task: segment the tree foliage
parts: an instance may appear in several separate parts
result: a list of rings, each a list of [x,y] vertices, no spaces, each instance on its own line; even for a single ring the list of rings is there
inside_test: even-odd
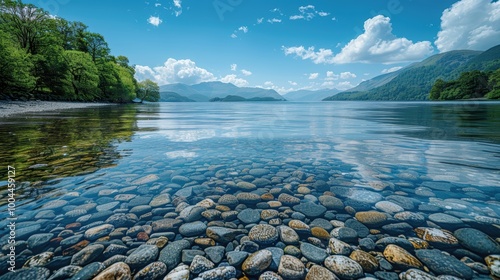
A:
[[[436,80],[429,94],[429,100],[455,100],[477,98],[484,98],[497,99],[500,97],[498,93],[500,87],[499,83],[500,81],[500,70],[497,70],[488,74],[481,71],[476,70],[468,72],[463,72],[458,79],[449,81],[444,81],[440,79]]]
[[[144,100],[152,102],[157,102],[160,98],[160,89],[158,85],[149,79],[148,79],[144,81],[139,83],[138,86],[137,96],[140,100],[141,98],[141,104]]]
[[[0,94],[0,99],[27,99],[34,98],[46,100],[131,102],[135,98],[138,91],[138,84],[134,77],[135,73],[134,67],[129,65],[128,57],[123,56],[113,57],[105,38],[101,34],[90,32],[85,24],[51,16],[46,11],[31,4],[25,4],[19,0],[0,0],[0,86],[2,90]]]

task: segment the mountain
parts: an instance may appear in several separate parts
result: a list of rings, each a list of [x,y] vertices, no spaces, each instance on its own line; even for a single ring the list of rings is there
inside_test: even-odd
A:
[[[461,72],[475,70],[489,71],[500,68],[500,45],[483,52],[466,50],[460,50],[447,52],[434,55],[420,62],[412,64],[395,72],[378,76],[368,81],[363,82],[358,86],[352,89],[324,99],[325,101],[344,100],[398,100],[402,101],[419,100],[427,100],[430,90],[436,79],[450,80],[458,78]]]
[[[193,85],[179,84],[180,83],[174,84],[164,85],[160,87],[160,92],[174,92],[181,96],[186,97],[195,101],[204,102],[214,98],[224,98],[229,95],[242,97],[243,99],[262,98],[272,100],[285,100],[285,98],[272,89],[268,89],[245,87],[238,87],[230,83],[224,83],[216,81],[218,82],[205,82]]]
[[[304,90],[292,91],[285,94],[284,96],[287,100],[294,101],[321,101],[325,98],[331,96],[340,92],[340,90],[334,89],[324,89],[320,90],[314,90],[316,91],[308,90]]]
[[[281,101],[272,97],[260,97],[244,98],[240,96],[234,95],[229,95],[223,98],[217,97],[210,99],[210,102],[234,102],[253,101]]]
[[[174,92],[161,92],[159,102],[196,102],[188,97],[182,96]]]

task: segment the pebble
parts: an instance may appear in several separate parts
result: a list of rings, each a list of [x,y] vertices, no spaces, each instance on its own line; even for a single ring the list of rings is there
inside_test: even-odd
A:
[[[315,218],[323,216],[323,215],[326,211],[327,210],[325,206],[316,204],[317,203],[311,202],[305,202],[294,206],[293,207],[294,210],[299,212],[302,213],[309,218]]]
[[[402,280],[438,280],[438,278],[431,275],[418,269],[412,268],[404,272],[400,273],[399,278]]]
[[[356,279],[360,278],[364,276],[363,270],[360,264],[349,258],[345,256],[337,255],[327,257],[324,262],[325,266],[341,278],[348,279]]]
[[[243,272],[251,276],[255,276],[260,274],[266,270],[270,265],[272,261],[272,255],[271,251],[264,249],[249,255],[245,261],[243,262],[242,267]]]
[[[198,276],[203,280],[228,280],[232,279],[236,277],[236,269],[232,266],[221,266],[223,267],[218,267],[208,271],[202,273]],[[163,279],[166,280],[175,280],[173,279]],[[188,279],[187,277],[186,280]]]
[[[305,267],[303,263],[297,258],[292,256],[287,255],[283,255],[281,258],[280,263],[278,269],[278,274],[282,276],[283,278],[288,279],[302,279],[305,274]]]
[[[30,236],[27,241],[28,248],[33,251],[40,251],[49,245],[50,240],[54,237],[54,234],[50,233],[44,233],[40,234],[35,234]]]
[[[51,261],[54,256],[54,252],[44,252],[39,254],[31,257],[25,262],[23,266],[24,268],[35,267],[41,267],[45,266]]]
[[[118,262],[110,266],[97,275],[93,280],[112,280],[110,279],[119,280],[127,280],[132,279],[130,267],[125,263],[123,262]]]
[[[156,260],[158,256],[159,250],[157,246],[155,245],[141,245],[130,254],[124,262],[130,266],[130,268],[134,269],[142,268],[148,264]]]
[[[225,247],[221,246],[213,246],[205,249],[204,251],[209,259],[213,262],[217,264],[221,262],[224,257]]]
[[[421,262],[407,251],[396,245],[390,244],[386,246],[386,247],[383,253],[384,257],[391,263],[399,267],[404,268],[424,268]]]
[[[83,280],[92,279],[106,268],[102,263],[98,262],[94,262],[85,266],[77,273],[70,279],[73,280]]]
[[[329,270],[321,266],[317,265],[313,265],[309,270],[305,278],[305,280],[339,280],[339,278],[333,273]]]
[[[250,224],[257,223],[260,221],[261,216],[258,210],[249,208],[242,210],[236,217],[242,222],[246,224]]]
[[[339,255],[345,255],[345,256],[349,255],[352,251],[352,250],[351,246],[347,243],[336,238],[331,237],[329,241],[328,247],[328,251],[330,254]]]
[[[171,242],[166,245],[160,252],[158,259],[158,261],[160,261],[166,264],[167,266],[167,271],[169,271],[176,267],[181,262],[181,258],[182,250],[188,249],[191,245],[189,241],[185,240],[179,240],[177,241]]]
[[[190,273],[199,274],[214,268],[215,264],[211,261],[209,260],[205,257],[200,255],[195,255],[190,265],[189,270],[192,272]]]
[[[470,228],[463,228],[455,231],[454,235],[463,246],[472,251],[483,256],[494,254],[500,254],[500,244],[492,238],[478,229]]]
[[[380,201],[375,204],[375,208],[376,208],[381,211],[384,212],[391,214],[392,214],[405,211],[404,210],[404,208],[397,204],[393,202],[387,201]]]
[[[308,260],[314,263],[321,264],[322,264],[327,257],[328,257],[326,250],[310,244],[306,242],[301,242],[300,246],[300,250],[303,256]]]
[[[233,229],[222,227],[216,226],[212,226],[214,227],[207,227],[206,231],[206,235],[216,241],[221,243],[226,244],[233,241],[237,235],[243,233],[241,230],[237,229]]]
[[[440,247],[453,247],[458,245],[458,241],[454,235],[448,232],[436,228],[422,227],[414,229],[418,237],[428,242],[432,245]]]
[[[227,257],[228,263],[232,266],[239,267],[248,256],[249,254],[248,252],[240,251],[232,251],[227,253]]]
[[[350,255],[349,257],[361,265],[364,271],[369,272],[374,272],[378,269],[379,265],[378,261],[375,257],[368,253],[361,250],[354,250]]]
[[[84,238],[90,241],[93,241],[105,236],[109,235],[115,228],[113,225],[109,224],[105,224],[94,227],[93,227],[85,231],[84,236]]]
[[[243,182],[238,182],[236,185],[237,188],[244,191],[252,191],[258,188],[257,187],[255,184],[247,182],[241,181]]]
[[[185,222],[189,223],[190,222],[198,221],[202,218],[202,214],[206,209],[200,206],[189,206],[183,209],[179,214],[179,219],[181,219]]]
[[[94,244],[88,246],[84,248],[80,251],[73,255],[72,259],[71,260],[71,265],[81,266],[82,267],[96,259],[97,257],[101,255],[105,248],[104,245],[100,244]]]
[[[56,271],[55,272],[49,279],[53,280],[58,279],[69,279],[71,278],[79,272],[82,268],[83,267],[70,265],[61,268]]]
[[[277,227],[279,234],[280,240],[284,243],[288,245],[298,244],[300,240],[300,238],[296,231],[289,227],[284,225],[282,226]]]
[[[325,207],[329,210],[343,210],[345,206],[341,199],[332,196],[328,196],[324,195],[319,197],[319,202]]]
[[[500,278],[500,255],[491,255],[486,257],[485,258],[485,262],[489,269],[491,274],[492,275],[498,278]]]
[[[206,231],[207,227],[204,222],[198,221],[182,224],[179,228],[179,233],[184,236],[189,237],[198,236],[203,235]]]
[[[167,267],[164,263],[160,262],[152,262],[139,271],[135,274],[133,279],[136,280],[148,280],[161,279],[167,272]]]
[[[421,250],[417,250],[416,255],[429,269],[438,275],[450,275],[465,279],[472,279],[473,273],[472,269],[454,257],[446,254],[438,250],[430,250],[425,249]]]
[[[422,215],[417,213],[406,211],[402,212],[401,212],[394,215],[394,218],[400,221],[405,222],[415,227],[416,226],[420,226],[424,224],[425,222],[425,217]]]
[[[253,226],[248,235],[250,239],[260,245],[268,245],[273,244],[277,241],[278,237],[278,230],[274,227],[270,225],[264,224],[260,224],[255,226]]]
[[[456,217],[447,214],[441,213],[434,213],[430,215],[429,214],[428,219],[431,221],[435,223],[441,227],[447,229],[454,230],[465,226],[465,225],[462,220]]]
[[[356,219],[360,222],[370,227],[371,226],[378,226],[386,222],[387,220],[387,216],[383,213],[376,211],[360,211],[355,214]]]
[[[278,201],[282,203],[283,205],[288,206],[293,206],[300,203],[300,199],[291,195],[284,193],[283,193],[278,196]]]
[[[0,280],[25,280],[23,279],[29,280],[40,279],[40,280],[49,278],[50,272],[48,269],[41,267],[34,267],[32,268],[25,268],[17,270],[14,272],[10,272],[0,276]]]
[[[189,266],[182,264],[173,269],[169,272],[168,273],[163,280],[189,280],[190,278],[190,273]]]

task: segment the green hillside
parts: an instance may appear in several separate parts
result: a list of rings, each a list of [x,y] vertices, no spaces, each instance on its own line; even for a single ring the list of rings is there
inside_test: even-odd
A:
[[[342,100],[392,100],[396,101],[423,100],[428,100],[429,93],[434,83],[437,79],[450,80],[458,78],[462,72],[474,70],[491,70],[498,69],[500,65],[500,46],[496,46],[484,52],[463,50],[446,52],[432,56],[418,63],[413,64],[399,71],[397,76],[393,78],[388,82],[380,86],[367,90],[343,92],[325,99],[325,101]],[[382,75],[371,79],[376,81],[381,80]]]

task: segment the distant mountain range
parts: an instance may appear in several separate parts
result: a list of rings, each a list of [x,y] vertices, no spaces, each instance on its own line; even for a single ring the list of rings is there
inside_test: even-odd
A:
[[[452,51],[438,54],[394,72],[378,76],[370,80],[363,82],[356,87],[324,99],[325,101],[346,100],[400,100],[404,101],[417,100],[428,100],[429,92],[436,79],[440,78],[444,80],[456,79],[462,72],[474,70],[488,71],[500,68],[500,44],[484,52],[465,50]]]
[[[236,101],[248,100],[261,101],[274,101],[287,100],[274,90],[269,89],[246,87],[238,87],[230,83],[224,83],[217,81],[215,82],[205,82],[193,85],[179,84],[181,83],[160,86],[160,101],[169,102],[184,102],[188,101],[205,102],[218,98],[221,99],[231,96],[227,101],[234,99]]]
[[[334,89],[324,89],[320,90],[301,90],[289,92],[285,94],[284,95],[285,98],[290,101],[321,101],[325,98],[341,92],[340,90]]]

